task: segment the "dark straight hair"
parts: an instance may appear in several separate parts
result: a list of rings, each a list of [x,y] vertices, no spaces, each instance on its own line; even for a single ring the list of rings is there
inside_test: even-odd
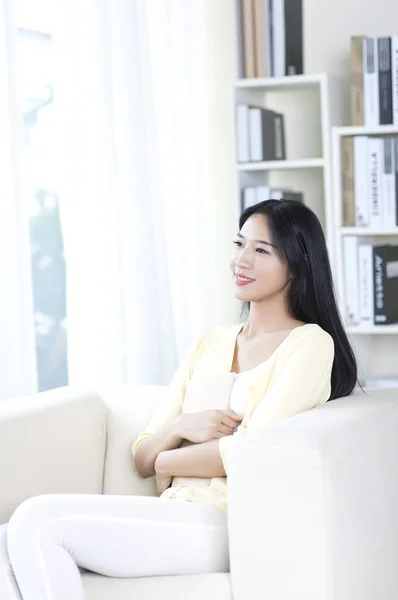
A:
[[[247,208],[240,216],[239,225],[240,230],[248,218],[256,213],[262,215],[266,218],[275,250],[280,257],[289,267],[292,278],[288,293],[288,298],[292,316],[299,321],[317,324],[334,338],[335,354],[332,371],[330,400],[351,394],[357,382],[357,365],[354,353],[345,332],[337,306],[331,270],[325,238],[320,222],[314,212],[303,204],[292,200],[275,200],[271,199]]]

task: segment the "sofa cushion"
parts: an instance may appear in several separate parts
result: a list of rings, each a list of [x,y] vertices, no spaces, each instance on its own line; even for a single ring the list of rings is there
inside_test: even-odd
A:
[[[204,600],[232,600],[229,573],[219,573],[199,575],[190,575],[127,579],[119,579],[104,577],[91,573],[83,573],[83,580],[87,600],[107,600],[111,598],[117,600],[163,600]]]

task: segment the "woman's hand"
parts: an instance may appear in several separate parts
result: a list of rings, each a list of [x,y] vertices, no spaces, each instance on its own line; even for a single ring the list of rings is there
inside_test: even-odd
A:
[[[178,417],[178,434],[184,439],[196,444],[203,443],[213,439],[216,439],[233,434],[236,428],[244,417],[237,415],[233,410],[208,410],[195,413],[189,413],[183,414]]]

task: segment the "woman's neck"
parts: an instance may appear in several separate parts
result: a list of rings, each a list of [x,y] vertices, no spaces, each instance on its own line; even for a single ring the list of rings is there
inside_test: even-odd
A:
[[[262,334],[292,329],[301,323],[290,314],[287,304],[281,303],[280,297],[274,302],[268,300],[265,302],[252,302],[250,305],[250,311],[248,319],[243,330],[246,338],[252,338]]]

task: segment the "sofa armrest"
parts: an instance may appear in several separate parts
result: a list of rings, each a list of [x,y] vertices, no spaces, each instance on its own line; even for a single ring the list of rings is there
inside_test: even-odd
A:
[[[48,493],[102,493],[106,434],[106,407],[99,395],[74,391],[70,388],[62,388],[27,397],[17,398],[0,402],[0,523],[6,522],[17,506],[24,500],[32,496]]]
[[[112,389],[108,391],[102,390],[101,395],[107,407],[107,445],[104,474],[103,494],[140,495],[150,496],[157,495],[155,478],[142,479],[135,470],[132,457],[132,444],[141,432],[147,425],[154,413],[158,403],[167,388],[160,386],[139,385],[135,386],[124,386],[118,389]]]
[[[228,477],[231,578],[234,599],[267,598],[274,600],[372,600],[376,598],[391,600],[398,597],[398,580],[396,574],[398,554],[398,390],[367,391],[366,395],[357,393],[351,397],[337,400],[269,427],[246,441],[230,466]]]

